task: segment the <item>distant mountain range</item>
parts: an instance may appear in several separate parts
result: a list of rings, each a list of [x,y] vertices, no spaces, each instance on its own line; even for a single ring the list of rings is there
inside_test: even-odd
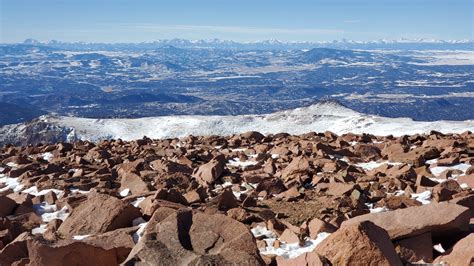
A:
[[[415,120],[461,120],[474,119],[473,100],[474,51],[459,50],[341,49],[322,47],[307,49],[282,49],[284,43],[276,41],[242,44],[246,49],[221,48],[201,49],[203,43],[222,45],[237,43],[217,40],[203,41],[170,40],[153,43],[129,44],[92,44],[49,42],[45,44],[30,40],[25,43],[0,45],[0,126],[28,121],[46,113],[62,116],[71,116],[97,119],[112,118],[134,118],[176,115],[234,115],[265,114],[310,105],[321,99],[336,99],[357,112],[389,117],[409,117]],[[280,48],[271,50],[251,49],[251,45],[267,45]],[[452,47],[467,43],[423,43],[418,45],[444,45]],[[187,43],[196,48],[186,48]]]
[[[408,39],[388,40],[384,39],[371,41],[357,41],[344,39],[340,40],[313,42],[302,42],[294,41],[294,42],[275,40],[267,40],[248,42],[240,42],[229,40],[214,39],[200,40],[176,39],[168,39],[137,43],[102,43],[80,42],[63,42],[54,40],[43,42],[33,39],[26,39],[23,44],[38,45],[46,45],[52,47],[59,47],[71,49],[83,49],[112,48],[121,49],[125,47],[139,49],[144,49],[152,47],[171,46],[182,48],[209,48],[232,49],[240,49],[244,50],[251,49],[304,49],[321,48],[352,49],[402,49],[406,50],[435,49],[446,50],[444,49],[470,50],[474,50],[474,40],[448,40],[426,39],[418,38],[420,39]]]

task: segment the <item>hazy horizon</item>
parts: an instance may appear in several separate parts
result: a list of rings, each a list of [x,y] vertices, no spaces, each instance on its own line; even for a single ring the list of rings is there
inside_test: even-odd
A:
[[[65,2],[57,0],[36,1],[32,0],[2,0],[0,7],[1,20],[0,43],[17,43],[29,38],[41,41],[58,40],[65,42],[132,43],[176,38],[193,40],[210,39],[232,40],[238,42],[249,42],[274,39],[284,41],[305,42],[317,42],[347,39],[357,41],[392,40],[403,39],[473,40],[473,6],[470,0],[434,1],[421,0],[409,1],[372,0],[354,1],[338,0],[334,1],[320,0],[316,1],[298,0],[292,1],[272,0],[252,1],[248,0],[234,1],[204,0],[198,2],[187,0],[161,1],[139,0],[135,1],[119,0],[72,0]]]

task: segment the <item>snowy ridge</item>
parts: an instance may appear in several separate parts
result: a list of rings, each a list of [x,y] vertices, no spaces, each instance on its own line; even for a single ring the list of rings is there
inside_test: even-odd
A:
[[[432,130],[448,133],[460,133],[468,130],[474,132],[474,121],[446,121],[424,122],[414,121],[408,118],[389,118],[363,114],[359,113],[333,102],[322,102],[310,106],[263,115],[217,116],[170,116],[134,119],[93,119],[70,117],[43,117],[42,120],[60,128],[71,130],[68,136],[69,140],[75,139],[96,141],[101,139],[118,138],[125,140],[131,140],[141,138],[145,136],[152,138],[160,138],[181,137],[189,135],[229,135],[254,130],[267,134],[284,132],[292,134],[303,134],[311,131],[322,132],[328,130],[337,134],[348,133],[368,133],[376,135],[392,135],[397,136],[408,134],[427,133]]]

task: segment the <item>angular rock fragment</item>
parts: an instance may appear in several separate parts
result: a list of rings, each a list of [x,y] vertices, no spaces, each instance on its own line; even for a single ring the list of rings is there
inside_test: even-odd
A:
[[[357,224],[363,221],[370,221],[387,231],[392,240],[397,239],[405,238],[422,234],[427,232],[431,232],[433,236],[445,235],[468,230],[470,215],[470,209],[453,203],[444,202],[440,203],[433,203],[421,206],[410,207],[387,212],[365,214],[360,216],[355,217],[343,222],[342,227]]]
[[[256,243],[248,228],[239,222],[224,215],[220,214],[209,215],[201,213],[193,213],[189,210],[181,210],[176,213],[171,214],[159,223],[158,231],[149,230],[145,229],[146,233],[141,239],[131,252],[125,263],[135,264],[140,263],[173,265],[196,264],[224,264],[228,263],[235,264],[262,264],[263,262],[258,254]]]
[[[71,238],[75,235],[85,235],[102,233],[120,228],[132,226],[132,221],[136,218],[141,216],[139,209],[116,198],[108,195],[90,192],[86,200],[82,202],[72,210],[69,216],[61,225],[58,230],[59,234],[67,238]]]
[[[474,233],[472,233],[460,240],[449,250],[444,254],[436,258],[433,263],[435,264],[460,265],[474,265]]]
[[[402,264],[386,231],[369,221],[363,221],[363,222],[342,227],[332,234],[316,247],[315,252],[329,260],[334,265],[402,265]]]
[[[224,171],[225,163],[225,156],[221,155],[214,158],[209,162],[205,164],[200,166],[193,174],[193,175],[200,184],[207,187],[208,186],[212,184],[221,176]]]

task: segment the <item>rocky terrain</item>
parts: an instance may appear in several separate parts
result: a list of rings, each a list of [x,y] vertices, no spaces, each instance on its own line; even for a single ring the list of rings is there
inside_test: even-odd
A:
[[[226,264],[249,265],[401,265],[411,263],[444,263],[450,265],[472,265],[474,261],[474,133],[448,134],[433,131],[428,134],[380,137],[364,134],[307,133],[302,135],[276,134],[265,135],[253,131],[229,136],[188,137],[156,140],[145,138],[133,141],[105,140],[94,143],[85,141],[21,147],[7,146],[0,149],[0,265],[219,265]]]

